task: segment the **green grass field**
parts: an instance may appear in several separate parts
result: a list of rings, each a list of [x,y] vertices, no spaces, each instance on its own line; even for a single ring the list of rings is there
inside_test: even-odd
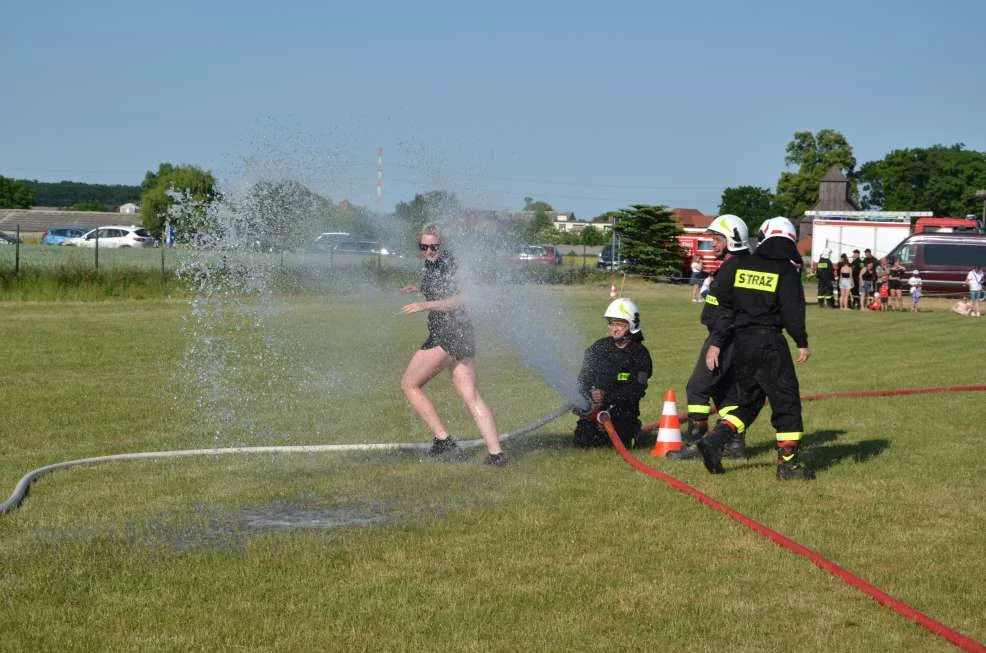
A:
[[[479,450],[465,463],[437,464],[410,452],[241,455],[115,463],[59,471],[38,479],[21,507],[0,517],[0,651],[518,651],[946,651],[954,648],[815,566],[718,513],[631,468],[613,451],[577,451],[569,445],[573,416],[506,443],[508,468],[485,468]],[[70,302],[10,301],[0,303],[3,340],[0,494],[6,498],[22,475],[46,464],[104,454],[239,445],[428,441],[429,435],[408,409],[397,387],[404,364],[425,337],[424,316],[394,316],[403,300],[391,290],[352,288],[338,295],[193,303],[184,299]],[[773,476],[772,434],[765,414],[749,432],[750,459],[726,462],[728,474],[711,477],[699,463],[664,461],[639,450],[639,458],[831,559],[927,615],[984,642],[986,483],[982,470],[983,393],[955,393],[885,398],[829,400],[805,403],[807,457],[820,472],[815,483],[778,483]],[[983,383],[981,344],[986,322],[949,313],[947,300],[929,300],[923,313],[851,314],[808,306],[812,359],[799,369],[803,394]],[[664,390],[674,388],[683,411],[685,383],[704,335],[688,287],[627,281],[626,293],[639,303],[656,373],[644,405],[644,422],[657,422]],[[556,408],[564,402],[492,328],[481,328],[480,386],[504,433]],[[571,340],[563,366],[578,366],[582,348],[603,334],[608,284],[547,288],[537,311],[501,307],[531,331]],[[474,438],[476,431],[446,377],[439,377],[430,389],[453,431]]]

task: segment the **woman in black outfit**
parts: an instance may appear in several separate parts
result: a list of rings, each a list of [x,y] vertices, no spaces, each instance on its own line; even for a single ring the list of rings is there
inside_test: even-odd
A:
[[[457,449],[456,441],[448,432],[424,388],[425,384],[445,369],[450,369],[454,385],[470,411],[489,452],[486,463],[493,465],[504,465],[506,461],[500,445],[494,416],[476,388],[475,351],[473,328],[464,309],[455,276],[456,264],[451,254],[443,249],[440,232],[435,225],[428,225],[423,230],[419,240],[419,248],[425,259],[425,272],[420,288],[410,285],[400,289],[403,294],[422,292],[426,301],[412,302],[402,307],[401,312],[406,314],[428,311],[428,338],[419,350],[413,355],[401,380],[401,388],[413,408],[433,433],[434,440],[428,455],[434,457],[453,452]]]

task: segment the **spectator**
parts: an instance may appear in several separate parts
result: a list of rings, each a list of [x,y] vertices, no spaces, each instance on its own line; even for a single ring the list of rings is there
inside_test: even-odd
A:
[[[911,312],[918,312],[918,305],[922,295],[922,282],[919,270],[915,269],[908,281],[911,297]]]
[[[846,254],[841,254],[838,266],[839,292],[839,308],[842,310],[850,310],[851,304],[851,292],[853,285],[852,278],[853,270]]]
[[[904,282],[904,275],[906,271],[901,262],[895,258],[890,260],[890,267],[888,271],[888,285],[890,296],[890,305],[892,310],[904,311],[902,295],[902,290]]]
[[[878,293],[880,301],[882,311],[886,311],[889,310],[889,281],[885,281],[880,284]]]
[[[970,315],[978,317],[981,315],[980,310],[980,303],[983,298],[983,283],[984,275],[981,264],[977,264],[967,275],[966,279],[966,283],[969,287],[969,298],[972,307]]]
[[[852,251],[852,256],[850,263],[852,270],[852,301],[851,308],[855,308],[859,306],[860,276],[863,267],[863,263],[860,257],[860,253],[858,249]]]
[[[690,282],[692,289],[692,296],[691,301],[694,303],[701,302],[700,293],[700,288],[703,282],[703,270],[702,261],[700,257],[696,255],[692,257],[691,266],[691,273]]]
[[[963,316],[968,316],[972,311],[972,304],[967,297],[962,297],[953,306],[951,310],[956,313]]]
[[[876,274],[873,263],[865,263],[859,274],[859,289],[860,310],[864,310],[868,305],[869,299],[872,295],[876,278]]]

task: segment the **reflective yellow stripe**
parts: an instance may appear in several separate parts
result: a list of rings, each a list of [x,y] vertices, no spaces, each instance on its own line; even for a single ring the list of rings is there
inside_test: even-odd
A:
[[[719,305],[718,301],[716,297],[710,294],[707,294],[705,298],[705,303],[715,306]]]
[[[710,408],[707,404],[705,405],[695,405],[689,404],[687,408],[689,414],[706,414],[706,415],[710,413]]]
[[[779,276],[777,273],[764,272],[742,269],[737,269],[734,278],[734,285],[735,287],[767,292],[776,292]]]
[[[783,432],[785,433],[777,432],[776,435],[776,439],[778,442],[787,441],[800,441],[803,433],[801,432]]]
[[[727,406],[717,409],[720,416],[724,417],[734,411],[739,407],[735,405]]]
[[[734,415],[726,415],[722,417],[722,421],[726,422],[732,425],[736,428],[737,433],[744,433],[746,426],[739,418]]]

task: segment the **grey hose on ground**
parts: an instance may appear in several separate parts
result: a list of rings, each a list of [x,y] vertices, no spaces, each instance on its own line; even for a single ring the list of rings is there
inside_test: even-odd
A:
[[[0,514],[6,513],[19,506],[32,483],[40,477],[50,472],[67,468],[113,462],[150,459],[232,454],[267,453],[309,453],[387,450],[422,450],[431,447],[431,442],[425,443],[377,443],[321,445],[292,445],[216,448],[130,453],[108,455],[62,462],[49,465],[33,470],[20,479],[9,499],[0,505]],[[501,442],[530,432],[558,418],[572,410],[572,404],[565,404],[560,408],[501,436]],[[457,441],[461,447],[475,447],[485,444],[481,438]]]

